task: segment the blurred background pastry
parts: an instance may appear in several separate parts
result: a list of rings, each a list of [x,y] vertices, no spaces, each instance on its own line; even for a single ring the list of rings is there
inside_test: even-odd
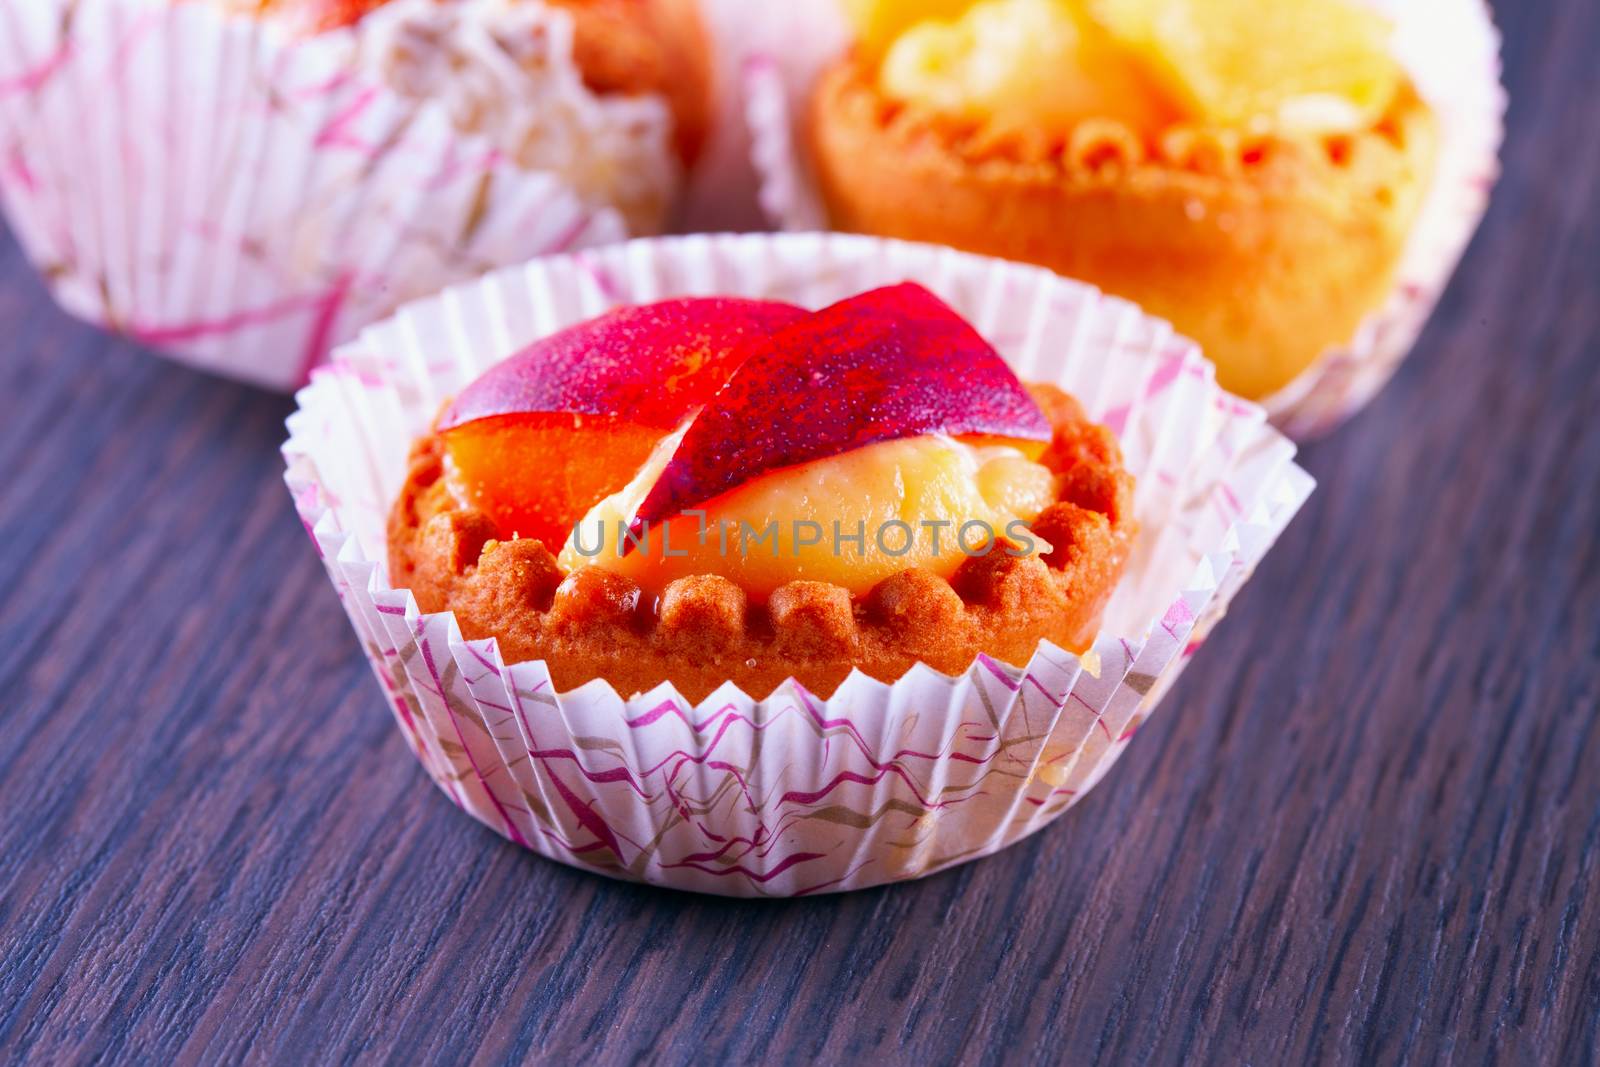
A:
[[[804,125],[826,209],[838,228],[941,243],[1047,266],[1133,300],[1202,343],[1226,389],[1261,400],[1285,388],[1327,349],[1350,342],[1366,318],[1384,305],[1434,173],[1438,138],[1435,116],[1389,48],[1389,23],[1351,0],[1268,3],[1246,0],[949,0],[933,4],[850,0],[856,46],[822,76]]]

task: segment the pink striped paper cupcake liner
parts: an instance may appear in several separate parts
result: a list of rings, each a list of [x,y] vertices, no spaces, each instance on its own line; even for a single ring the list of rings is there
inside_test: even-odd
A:
[[[409,306],[342,349],[300,394],[284,451],[292,496],[409,745],[436,784],[463,809],[510,840],[560,862],[615,877],[728,896],[785,896],[845,890],[918,877],[988,854],[1042,828],[1078,802],[1119,757],[1313,487],[1261,410],[1224,393],[1198,349],[1134,307],[1046,271],[927,246],[853,236],[812,234],[655,239],[531,262]],[[506,663],[494,640],[464,641],[452,614],[422,614],[409,590],[391,586],[385,558],[387,513],[404,480],[408,450],[449,396],[528,342],[620,304],[710,294],[779,299],[817,308],[872,287],[908,280],[922,282],[970,319],[1025,379],[1058,383],[1118,434],[1137,484],[1138,543],[1092,648],[1078,655],[1044,642],[1023,668],[983,657],[955,678],[918,665],[892,685],[855,673],[828,699],[791,682],[757,698],[728,683],[696,705],[667,685],[647,693],[620,693],[602,681],[558,693],[543,662]]]
[[[29,0],[0,7],[0,193],[11,228],[61,303],[72,313],[197,367],[273,388],[294,389],[335,346],[405,303],[504,264],[616,240],[658,228],[680,183],[664,101],[599,97],[585,88],[573,58],[571,17],[537,2],[396,0],[349,29],[306,36],[285,20],[230,14],[217,2],[160,0]]]

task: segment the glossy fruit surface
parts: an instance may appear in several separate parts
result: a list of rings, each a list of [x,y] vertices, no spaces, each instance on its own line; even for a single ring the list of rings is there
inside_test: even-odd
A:
[[[881,442],[765,475],[703,504],[704,515],[687,515],[635,530],[640,542],[622,541],[627,518],[667,458],[661,455],[630,489],[604,502],[590,514],[560,560],[568,570],[589,562],[627,576],[657,594],[676,578],[712,574],[731,579],[758,603],[792,580],[827,582],[861,596],[885,579],[913,567],[949,579],[971,552],[985,552],[992,538],[1007,535],[1025,549],[1016,521],[1030,522],[1055,500],[1056,476],[1017,449],[1003,445],[974,445],[941,436],[923,436]]]
[[[796,321],[753,346],[733,376],[694,419],[634,516],[635,523],[660,522],[773,472],[840,455],[880,442],[926,435],[979,436],[1038,443],[1049,441],[1052,429],[1036,402],[995,350],[967,322],[925,288],[909,283],[865,293]]]
[[[649,457],[652,449],[714,395],[737,366],[744,346],[753,338],[805,315],[801,309],[778,303],[720,299],[694,299],[623,308],[544,339],[489,371],[465,389],[440,419],[450,488],[459,500],[488,514],[504,536],[537,537],[555,552],[566,540],[574,523],[601,500],[625,486]]]
[[[892,98],[919,104],[941,114],[960,116],[998,130],[1063,132],[1088,119],[1117,118],[1143,133],[1154,133],[1178,116],[1137,54],[1125,48],[1071,0],[983,0],[952,21],[924,21],[907,30],[886,53],[880,73],[882,88]]]
[[[932,19],[954,19],[972,5],[972,0],[842,0],[845,12],[855,31],[859,47],[873,62],[883,56],[901,35],[916,24]]]
[[[1342,107],[1345,125],[1371,123],[1389,107],[1401,83],[1401,70],[1388,45],[1392,27],[1378,12],[1347,0],[1092,0],[1090,11],[1164,83],[1170,93],[1199,121],[1232,126],[1300,119],[1316,115],[1338,117]]]

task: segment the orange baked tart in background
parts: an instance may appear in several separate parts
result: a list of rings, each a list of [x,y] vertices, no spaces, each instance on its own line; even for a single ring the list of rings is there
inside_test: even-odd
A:
[[[1350,0],[845,0],[858,32],[857,47],[822,77],[805,121],[811,154],[828,212],[841,229],[932,242],[1046,266],[1132,300],[1202,344],[1228,391],[1261,400],[1283,389],[1328,349],[1352,341],[1366,318],[1384,306],[1436,165],[1436,118],[1391,52],[1385,19]]]
[[[925,289],[909,284],[869,292],[814,313],[781,303],[730,299],[686,299],[620,309],[545,339],[495,367],[459,394],[415,447],[388,529],[391,581],[412,591],[423,613],[451,611],[467,640],[495,637],[506,663],[543,660],[561,692],[601,678],[625,695],[669,683],[696,703],[728,681],[761,699],[789,678],[826,697],[854,670],[891,683],[919,662],[945,673],[961,673],[981,654],[1024,666],[1043,640],[1077,652],[1092,644],[1102,611],[1122,574],[1134,535],[1132,484],[1111,431],[1088,421],[1077,401],[1052,386],[1024,386],[976,330]]]

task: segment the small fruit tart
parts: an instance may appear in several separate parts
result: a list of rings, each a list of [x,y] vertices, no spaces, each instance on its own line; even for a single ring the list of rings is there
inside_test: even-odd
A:
[[[506,663],[543,659],[563,692],[600,678],[627,694],[670,682],[694,702],[728,681],[761,698],[790,678],[826,697],[854,670],[891,682],[920,662],[946,673],[963,672],[980,653],[1022,666],[1044,640],[1074,651],[1086,648],[1124,567],[1133,537],[1132,481],[1111,431],[1088,422],[1076,401],[1052,386],[1024,386],[978,332],[927,290],[909,283],[869,292],[813,313],[779,302],[690,298],[620,309],[547,338],[494,368],[455,397],[418,443],[388,527],[391,580],[413,592],[423,612],[453,612],[467,640],[495,637]]]
[[[1131,299],[1201,343],[1226,389],[1254,400],[1277,394],[1330,349],[1350,343],[1365,320],[1385,305],[1436,166],[1436,118],[1391,52],[1385,19],[1353,0],[851,0],[858,45],[822,78],[805,125],[824,201],[838,228],[938,243],[1043,265]]]

